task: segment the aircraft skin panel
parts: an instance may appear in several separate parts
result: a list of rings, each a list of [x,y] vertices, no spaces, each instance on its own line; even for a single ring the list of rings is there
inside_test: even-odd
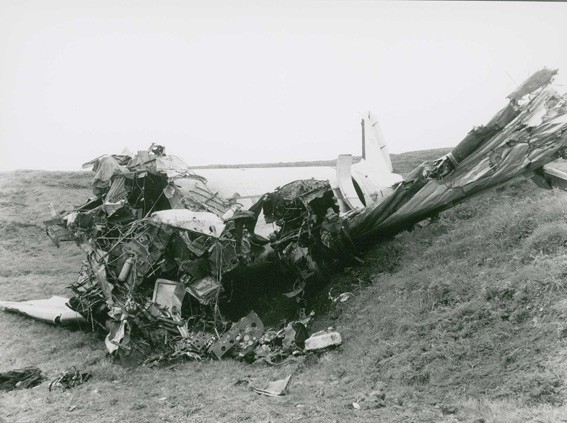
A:
[[[385,173],[389,173],[393,172],[393,169],[388,148],[382,131],[377,119],[372,113],[369,112],[364,118],[365,153],[364,158],[367,162],[376,172]]]
[[[359,198],[353,184],[351,168],[352,162],[352,155],[339,155],[337,161],[336,174],[338,185],[343,196],[343,199],[351,209],[361,209],[365,207],[361,200]]]
[[[233,194],[238,193],[241,199],[254,197],[259,199],[264,193],[273,191],[277,188],[286,184],[294,180],[314,178],[320,180],[330,180],[335,178],[335,169],[328,166],[313,166],[311,167],[281,167],[259,168],[228,168],[206,169],[198,169],[197,172],[207,179],[207,186],[214,192],[218,192],[223,198],[230,198]]]

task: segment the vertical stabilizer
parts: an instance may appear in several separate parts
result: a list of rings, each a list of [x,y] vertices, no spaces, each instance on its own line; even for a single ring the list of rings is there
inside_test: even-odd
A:
[[[393,171],[392,165],[389,153],[383,134],[376,117],[369,111],[364,117],[363,122],[363,157],[371,168],[385,173],[389,173]]]

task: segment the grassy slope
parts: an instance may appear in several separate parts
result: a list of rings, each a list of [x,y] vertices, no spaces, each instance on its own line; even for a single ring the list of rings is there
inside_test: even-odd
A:
[[[439,149],[425,150],[412,152],[408,152],[400,154],[391,154],[392,162],[398,165],[396,171],[402,173],[406,173],[410,171],[416,166],[426,160],[440,157],[449,152],[452,148],[437,148]],[[285,167],[301,167],[336,166],[336,159],[331,160],[308,161],[292,162],[268,163],[236,164],[218,164],[194,166],[193,169],[228,168],[262,168]],[[353,156],[353,164],[361,160],[361,156]]]
[[[0,416],[8,422],[33,421],[295,421],[469,421],[481,417],[489,421],[559,421],[567,415],[566,396],[567,297],[565,279],[567,275],[567,222],[565,193],[537,190],[530,182],[521,182],[481,196],[442,214],[439,220],[385,242],[363,254],[367,264],[347,269],[333,278],[334,292],[352,291],[355,295],[348,301],[337,306],[321,300],[319,326],[336,325],[345,339],[341,349],[277,367],[243,365],[234,361],[186,363],[165,370],[123,369],[105,361],[103,340],[93,334],[57,328],[15,315],[0,313],[0,371],[32,365],[39,366],[51,379],[70,365],[93,371],[94,379],[68,392],[48,392],[46,383],[28,390],[0,394]],[[87,198],[90,173],[18,172],[0,175],[0,286],[2,299],[19,300],[44,297],[65,292],[65,286],[74,279],[83,257],[73,244],[56,249],[42,232],[41,221],[48,218],[47,202],[57,200],[56,208],[69,207]],[[277,399],[258,396],[237,380],[251,380],[256,386],[294,371],[289,395]],[[395,156],[395,169],[405,173],[416,163],[440,155],[438,150],[431,155],[426,152]],[[365,394],[379,388],[386,393],[385,408],[373,408]],[[455,406],[458,414],[442,414],[450,406]],[[358,400],[361,411],[348,406]]]

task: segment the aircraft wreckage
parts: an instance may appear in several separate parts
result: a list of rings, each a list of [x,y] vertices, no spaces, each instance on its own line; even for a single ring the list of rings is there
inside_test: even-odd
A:
[[[178,358],[235,357],[250,361],[263,360],[272,363],[291,355],[342,343],[338,332],[328,330],[307,336],[304,294],[321,288],[334,268],[361,247],[387,238],[478,193],[520,177],[535,177],[541,185],[551,182],[543,166],[565,154],[567,143],[567,98],[556,91],[551,83],[557,71],[544,69],[533,75],[508,97],[510,103],[483,126],[474,128],[450,153],[432,163],[423,163],[404,179],[393,173],[390,160],[376,122],[370,116],[363,121],[364,152],[362,161],[352,166],[352,156],[339,156],[336,169],[327,180],[305,179],[293,181],[262,195],[246,207],[238,196],[224,197],[210,189],[206,179],[194,173],[178,158],[165,154],[164,147],[155,145],[135,155],[106,155],[89,162],[94,171],[93,191],[96,197],[75,210],[57,213],[46,223],[47,233],[58,246],[61,241],[75,241],[87,255],[77,281],[70,286],[75,296],[68,300],[60,298],[24,303],[3,303],[4,307],[43,319],[63,323],[80,319],[107,333],[106,348],[123,363],[156,364]],[[296,302],[295,316],[275,329],[269,329],[251,308],[254,298],[267,291]]]

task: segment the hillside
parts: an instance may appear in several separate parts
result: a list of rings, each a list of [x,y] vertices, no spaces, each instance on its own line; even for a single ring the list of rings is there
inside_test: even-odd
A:
[[[184,363],[158,371],[146,368],[124,369],[105,360],[103,335],[59,328],[7,313],[0,313],[0,372],[32,365],[39,366],[50,379],[71,365],[94,372],[92,380],[67,392],[48,391],[46,383],[31,389],[0,394],[0,422],[118,421],[320,421],[451,422],[460,421],[513,422],[559,422],[567,416],[567,282],[567,198],[564,192],[539,190],[531,181],[521,181],[479,196],[413,229],[361,253],[364,264],[352,265],[336,275],[314,305],[318,318],[315,329],[334,325],[343,335],[343,347],[319,356],[300,357],[281,366],[249,365],[230,360]],[[60,209],[76,206],[90,195],[88,172],[56,172],[22,171],[0,174],[0,289],[2,300],[42,298],[57,294],[69,295],[65,288],[75,278],[84,257],[75,245],[64,245],[58,251],[44,233],[41,221],[49,217],[48,202]],[[248,388],[246,380],[256,386],[293,373],[288,396],[277,398],[261,397]],[[405,153],[393,157],[395,171],[406,173],[423,160],[437,158],[443,151]],[[353,293],[347,302],[334,304],[328,300],[329,288],[334,296],[344,291]]]
[[[437,158],[449,152],[452,148],[439,148],[437,149],[409,152],[398,154],[391,154],[391,159],[394,166],[396,166],[396,172],[404,174],[410,172],[414,167],[431,158]],[[336,159],[331,160],[308,161],[292,162],[268,163],[232,164],[220,164],[193,166],[193,169],[209,169],[252,168],[297,167],[308,167],[329,166],[334,167],[336,164]],[[361,160],[361,156],[353,156],[353,164]]]

